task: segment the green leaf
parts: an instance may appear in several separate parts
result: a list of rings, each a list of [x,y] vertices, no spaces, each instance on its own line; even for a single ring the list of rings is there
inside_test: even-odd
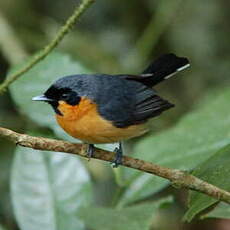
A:
[[[0,230],[6,230],[1,224],[0,226]]]
[[[80,213],[82,219],[87,225],[89,227],[96,230],[119,230],[123,229],[128,230],[148,230],[152,222],[152,218],[156,215],[157,209],[161,207],[166,204],[172,203],[172,198],[166,198],[155,202],[137,205],[130,207],[120,209],[104,208],[99,208],[93,207],[83,208]]]
[[[156,136],[149,136],[136,145],[133,156],[141,159],[165,166],[185,170],[190,170],[205,160],[221,148],[230,143],[230,115],[230,107],[228,106],[230,98],[230,89],[222,89],[219,95],[213,93],[200,104],[199,109],[187,115],[179,121],[176,126]],[[125,168],[123,167],[124,177],[129,186],[127,190],[124,194],[121,200],[121,204],[140,199],[149,195],[157,192],[169,183],[165,180],[158,177]]]
[[[59,78],[67,75],[85,73],[90,72],[81,65],[81,64],[75,61],[71,60],[69,56],[61,53],[51,53],[48,57],[41,62],[36,65],[35,67],[25,74],[10,86],[10,90],[13,98],[18,107],[22,114],[24,114],[42,126],[46,126],[52,129],[59,136],[65,139],[71,139],[57,124],[55,120],[54,112],[51,107],[51,106],[46,103],[32,101],[32,97],[43,94],[53,82]]]
[[[216,208],[207,214],[202,216],[202,220],[204,218],[217,218],[230,219],[230,205],[225,203],[219,203]]]
[[[230,151],[230,145],[228,145],[228,146],[222,149],[215,154],[209,159],[195,169],[193,174],[198,177],[225,190],[229,191],[230,189],[230,180],[225,178],[230,178],[230,157],[229,159]],[[217,202],[217,200],[201,193],[195,192],[190,192],[189,199],[189,209],[186,213],[184,217],[185,220],[190,221],[199,213]]]
[[[61,229],[59,230],[67,229],[69,230],[84,229],[84,224],[78,217],[80,208],[91,204],[92,196],[92,190],[89,175],[81,163],[76,157],[62,153],[42,152],[20,147],[18,147],[16,151],[12,170],[11,183],[11,193],[14,211],[16,218],[21,229],[26,230],[38,230],[45,229],[54,230]]]

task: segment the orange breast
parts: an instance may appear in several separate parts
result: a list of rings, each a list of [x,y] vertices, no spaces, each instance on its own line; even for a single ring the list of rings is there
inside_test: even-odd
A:
[[[110,143],[117,142],[122,140],[127,139],[144,134],[148,130],[142,125],[134,125],[124,128],[118,128],[113,125],[112,122],[108,121],[103,118],[98,114],[97,105],[90,100],[86,98],[82,98],[80,102],[77,106],[73,106],[69,105],[63,101],[59,101],[59,105],[58,107],[59,111],[63,114],[63,116],[57,115],[56,116],[57,121],[62,128],[70,135],[83,141],[87,143]]]

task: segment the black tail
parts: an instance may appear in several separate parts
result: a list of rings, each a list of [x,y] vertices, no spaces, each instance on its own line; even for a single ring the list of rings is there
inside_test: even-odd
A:
[[[155,61],[146,69],[144,71],[142,74],[143,77],[146,77],[146,81],[148,81],[148,84],[153,86],[164,80],[169,78],[178,72],[190,66],[188,59],[187,58],[179,57],[173,54],[167,54],[162,56]]]

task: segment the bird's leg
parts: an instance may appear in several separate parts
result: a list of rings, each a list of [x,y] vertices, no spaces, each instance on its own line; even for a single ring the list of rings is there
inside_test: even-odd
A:
[[[95,151],[94,146],[93,144],[88,144],[87,152],[87,156],[90,160],[91,156],[92,158],[94,154],[94,149]]]
[[[115,168],[116,168],[120,165],[122,165],[122,155],[123,157],[122,151],[122,147],[121,142],[119,142],[119,146],[117,149],[116,147],[114,151],[116,155],[115,154],[115,158],[112,162],[112,166]]]

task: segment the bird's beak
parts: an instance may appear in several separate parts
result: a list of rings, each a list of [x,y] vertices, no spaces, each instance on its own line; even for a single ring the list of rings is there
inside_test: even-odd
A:
[[[49,98],[48,98],[44,95],[39,95],[41,96],[36,96],[31,99],[34,101],[38,101],[51,102],[54,100]]]

